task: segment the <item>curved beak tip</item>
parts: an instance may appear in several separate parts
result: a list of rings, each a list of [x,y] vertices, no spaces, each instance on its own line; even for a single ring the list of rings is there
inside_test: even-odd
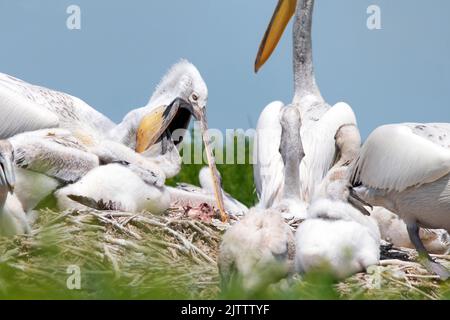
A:
[[[257,74],[260,68],[258,64],[258,61],[256,61],[254,65],[254,70],[255,74]]]

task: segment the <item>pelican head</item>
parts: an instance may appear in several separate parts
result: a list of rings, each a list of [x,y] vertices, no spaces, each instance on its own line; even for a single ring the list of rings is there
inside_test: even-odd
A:
[[[369,216],[370,212],[364,207],[369,207],[373,210],[373,207],[365,201],[358,196],[353,190],[349,182],[348,177],[348,168],[344,166],[344,167],[335,168],[331,169],[327,176],[324,179],[322,183],[323,188],[319,188],[318,196],[316,196],[316,199],[323,197],[328,199],[332,201],[343,202],[347,202],[363,214]]]
[[[174,145],[179,144],[182,140],[185,131],[188,127],[192,116],[199,122],[209,166],[214,183],[214,188],[222,220],[226,221],[228,218],[225,212],[224,208],[222,192],[220,186],[220,178],[215,164],[215,160],[210,147],[211,141],[208,135],[208,130],[206,113],[206,109],[208,97],[208,90],[206,84],[197,68],[186,60],[183,60],[173,66],[159,84],[148,105],[148,111],[141,120],[137,130],[136,141],[136,152],[140,153],[144,153],[153,145],[162,139],[168,136],[171,141],[173,135],[177,129],[183,129],[183,132],[177,132],[178,138]]]
[[[14,155],[13,148],[10,142],[5,140],[1,140],[0,143],[0,187],[6,187],[9,192],[13,193],[15,185],[15,177],[13,165],[14,159]]]
[[[297,6],[297,0],[279,0],[276,8],[259,48],[255,63],[255,72],[258,72],[259,70],[265,63],[270,57],[273,52],[277,46],[289,22],[293,16],[296,10]]]
[[[186,60],[183,60],[173,66],[163,78],[157,87],[149,102],[141,119],[137,130],[136,145],[136,152],[142,153],[159,140],[167,132],[170,136],[178,129],[187,129],[192,116],[198,120],[206,122],[206,108],[208,96],[208,89],[204,81],[197,68]],[[176,145],[183,140],[178,138],[174,143]],[[184,132],[177,132],[182,135],[179,138],[182,138]]]

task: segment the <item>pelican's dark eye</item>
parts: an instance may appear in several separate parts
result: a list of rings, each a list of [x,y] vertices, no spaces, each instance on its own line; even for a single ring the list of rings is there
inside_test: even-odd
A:
[[[198,101],[199,98],[197,94],[193,93],[195,94],[192,94],[192,98],[194,101]]]

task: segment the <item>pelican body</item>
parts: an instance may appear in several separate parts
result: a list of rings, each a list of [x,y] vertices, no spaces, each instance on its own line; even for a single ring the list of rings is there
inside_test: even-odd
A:
[[[295,94],[291,106],[298,109],[302,120],[301,137],[305,155],[301,162],[298,172],[301,181],[300,188],[300,199],[306,203],[310,203],[318,186],[331,168],[339,151],[335,145],[335,136],[342,127],[348,125],[356,125],[356,118],[350,106],[341,102],[332,107],[325,102],[316,83],[313,67],[311,32],[314,0],[279,0],[276,10],[260,47],[254,69],[258,71],[274,50],[290,18],[295,14],[293,35],[294,49],[294,78]],[[281,140],[281,113],[285,106],[282,102],[273,102],[266,107],[261,114],[257,126],[257,145],[255,149],[256,164],[254,168],[255,183],[261,206],[267,208],[276,205],[283,193],[282,189],[285,176],[279,151]],[[299,141],[291,141],[292,145]]]
[[[296,268],[298,272],[305,273],[323,268],[338,278],[344,278],[356,273],[364,271],[370,266],[378,264],[380,256],[380,234],[376,222],[369,217],[362,215],[360,211],[355,208],[344,199],[331,199],[323,198],[312,203],[308,211],[309,216],[298,228],[296,234]],[[348,187],[344,185],[338,192],[343,194]]]
[[[208,162],[215,181],[215,194],[223,220],[227,219],[223,206],[222,194],[217,184],[217,170],[209,145],[210,141],[207,135],[206,113],[207,87],[196,67],[183,59],[171,68],[158,86],[147,106],[131,111],[118,126],[81,100],[70,95],[26,83],[20,80],[7,75],[0,75],[0,104],[5,120],[0,126],[0,137],[9,138],[15,135],[28,132],[31,138],[40,129],[49,128],[64,129],[90,153],[98,158],[101,164],[118,162],[127,164],[136,171],[141,170],[146,158],[150,158],[160,167],[154,169],[159,173],[154,175],[159,185],[163,185],[165,179],[175,176],[180,171],[181,161],[176,145],[180,142],[185,132],[178,132],[178,140],[173,142],[172,135],[178,129],[186,130],[192,115],[200,121],[208,157]],[[55,163],[53,156],[62,160],[67,150],[57,147],[49,152],[45,149],[38,153],[51,163]],[[37,163],[43,159],[29,160]],[[44,171],[52,171],[51,167]],[[163,175],[158,174],[162,171]]]
[[[116,163],[115,159],[122,159],[120,166],[127,171],[131,181],[146,185],[147,189],[164,190],[165,175],[151,158],[145,158],[121,144],[109,142],[112,147],[100,157],[92,152],[89,145],[85,145],[83,141],[75,138],[69,130],[54,128],[21,133],[0,142],[0,158],[3,162],[2,167],[4,178],[0,179],[0,189],[9,190],[10,194],[1,198],[0,206],[4,206],[4,212],[9,211],[13,215],[20,218],[12,221],[25,221],[32,222],[35,207],[46,197],[59,188],[69,184],[73,194],[79,185],[73,184],[86,176],[97,168],[101,168],[107,163]],[[120,171],[116,170],[117,175],[110,171],[107,177],[102,178],[98,176],[88,184],[92,189],[106,188],[100,183],[107,178],[112,179],[121,178]],[[168,207],[164,198],[165,194],[156,192],[149,200],[164,208]],[[28,228],[20,228],[6,222],[2,225],[8,225],[3,233],[11,235],[24,232]],[[120,180],[115,183],[125,185],[126,183]],[[107,190],[112,191],[110,182]],[[139,176],[139,183],[135,180]],[[68,207],[62,206],[62,210]],[[158,194],[162,197],[157,198]],[[130,205],[129,210],[133,209]]]
[[[445,268],[431,260],[419,236],[419,228],[444,229],[450,232],[450,124],[424,124],[404,123],[406,124],[386,125],[378,128],[372,132],[363,146],[359,157],[354,167],[352,178],[353,190],[361,197],[372,205],[381,206],[397,214],[406,224],[411,241],[425,259],[425,266],[446,280],[450,275]]]

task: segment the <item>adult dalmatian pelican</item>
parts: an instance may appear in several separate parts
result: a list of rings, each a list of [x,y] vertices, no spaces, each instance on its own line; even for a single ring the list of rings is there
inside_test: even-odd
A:
[[[318,186],[338,157],[339,151],[335,144],[335,137],[343,127],[352,126],[357,126],[354,113],[350,106],[345,103],[338,103],[332,107],[325,102],[316,83],[313,68],[312,43],[311,34],[314,0],[279,0],[275,12],[261,44],[255,64],[256,73],[268,59],[272,53],[281,37],[291,17],[295,14],[295,18],[293,30],[294,55],[294,72],[295,94],[291,105],[297,108],[300,112],[302,121],[301,134],[305,155],[300,165],[300,178],[301,182],[300,197],[306,204],[310,202]],[[257,128],[257,146],[255,150],[256,164],[254,168],[255,183],[261,206],[267,208],[276,205],[282,197],[284,180],[283,163],[280,152],[281,133],[280,116],[285,106],[282,102],[273,102],[264,109],[258,121]],[[291,141],[292,145],[300,142]]]
[[[364,144],[354,167],[351,182],[353,186],[353,191],[370,204],[383,207],[397,214],[406,224],[410,239],[418,251],[426,268],[430,271],[439,275],[443,279],[450,278],[450,272],[443,266],[432,260],[419,235],[420,228],[443,229],[450,231],[450,124],[444,123],[417,124],[413,123],[404,123],[382,126],[373,131]]]
[[[215,184],[215,194],[223,221],[227,219],[223,206],[223,201],[216,167],[210,147],[210,140],[207,133],[206,108],[208,94],[207,87],[196,67],[187,61],[183,60],[172,67],[157,87],[149,102],[145,107],[134,110],[127,114],[122,122],[117,125],[83,101],[70,95],[33,85],[4,74],[0,74],[0,105],[4,119],[0,126],[0,138],[9,138],[20,133],[48,128],[60,128],[68,130],[71,134],[102,161],[108,162],[129,162],[121,156],[124,156],[121,144],[131,148],[128,153],[132,155],[134,149],[145,158],[150,157],[159,164],[165,175],[164,179],[176,175],[180,169],[181,161],[177,148],[168,148],[169,142],[177,144],[182,140],[172,141],[172,134],[178,129],[187,129],[192,114],[200,122],[209,164]],[[133,154],[129,159],[136,159]],[[178,132],[179,138],[183,135]]]

